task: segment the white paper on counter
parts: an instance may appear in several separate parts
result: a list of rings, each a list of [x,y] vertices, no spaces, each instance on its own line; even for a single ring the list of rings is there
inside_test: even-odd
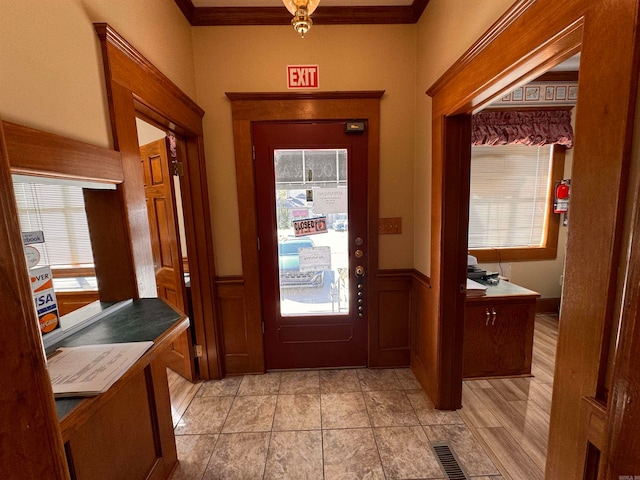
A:
[[[52,384],[54,395],[59,397],[68,396],[94,396],[106,391],[112,385],[152,346],[154,342],[139,342],[63,347],[56,350],[48,359],[48,369]]]
[[[487,295],[486,294],[487,287],[471,279],[467,279],[467,297],[475,297]]]

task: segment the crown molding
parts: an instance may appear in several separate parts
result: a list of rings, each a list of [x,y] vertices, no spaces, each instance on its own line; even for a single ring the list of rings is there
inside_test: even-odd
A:
[[[288,25],[291,21],[291,16],[284,8],[276,7],[195,7],[191,0],[174,0],[191,26],[271,25]],[[320,7],[313,15],[314,23],[318,25],[357,24],[412,24],[418,21],[430,0],[414,0],[412,5],[406,6],[392,6]]]
[[[225,95],[232,101],[291,100],[335,100],[356,99],[360,100],[367,99],[381,99],[385,92],[384,90],[373,90],[369,91],[334,91],[300,92],[225,92]]]
[[[426,94],[432,97],[453,77],[465,68],[489,45],[499,36],[505,31],[535,3],[535,0],[517,0],[497,22],[492,25],[489,30],[468,49],[463,56],[444,73],[427,91]]]
[[[109,52],[105,49],[108,44],[123,54],[149,78],[157,82],[189,108],[197,113],[200,117],[204,116],[204,110],[199,106],[147,59],[107,23],[94,23],[94,28],[99,38],[103,45],[103,61],[108,72],[111,74],[110,66],[108,60]]]

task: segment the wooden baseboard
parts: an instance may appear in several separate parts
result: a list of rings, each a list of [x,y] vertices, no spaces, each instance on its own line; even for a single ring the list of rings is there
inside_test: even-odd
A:
[[[559,311],[561,298],[539,298],[536,302],[536,313],[553,313],[557,314]]]

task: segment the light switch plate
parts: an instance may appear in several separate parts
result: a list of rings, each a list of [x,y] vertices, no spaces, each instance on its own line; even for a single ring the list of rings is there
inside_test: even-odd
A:
[[[401,217],[396,217],[392,218],[379,218],[378,233],[381,234],[398,234],[402,233],[402,221]]]

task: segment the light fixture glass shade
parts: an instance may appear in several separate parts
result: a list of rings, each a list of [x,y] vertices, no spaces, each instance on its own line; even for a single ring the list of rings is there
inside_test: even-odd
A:
[[[283,0],[283,3],[292,15],[296,15],[297,11],[301,9],[306,9],[308,15],[310,15],[314,12],[318,5],[320,0]]]
[[[284,4],[293,16],[291,23],[295,31],[298,32],[303,39],[305,34],[310,28],[314,24],[309,15],[314,12],[318,5],[320,0],[283,0]]]

